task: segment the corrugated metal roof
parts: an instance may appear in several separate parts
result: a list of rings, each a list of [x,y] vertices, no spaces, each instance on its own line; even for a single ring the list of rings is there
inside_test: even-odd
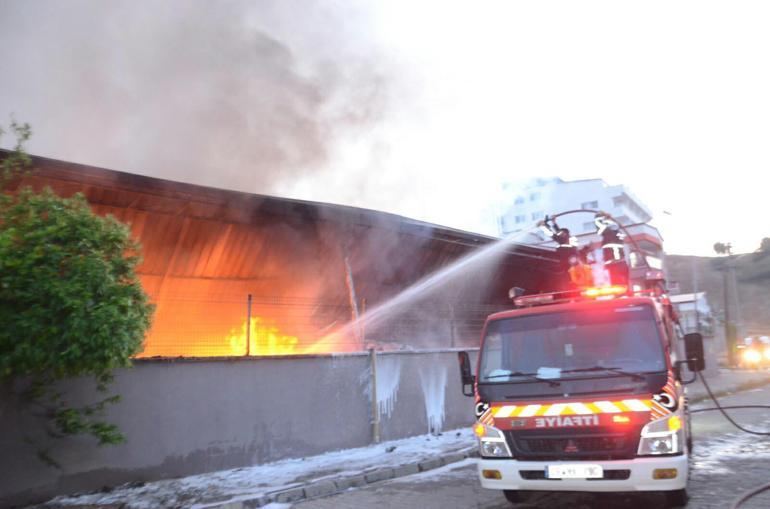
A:
[[[36,170],[22,182],[37,188],[48,185],[64,196],[82,191],[98,214],[111,214],[131,226],[132,233],[142,244],[143,261],[139,269],[145,289],[159,307],[143,355],[210,355],[237,354],[242,345],[237,337],[245,323],[247,294],[254,295],[254,313],[278,344],[289,336],[298,338],[296,354],[348,321],[353,316],[345,257],[349,263],[359,306],[379,304],[420,279],[495,239],[376,211],[202,187],[60,161],[35,157]],[[474,269],[455,279],[442,293],[409,308],[369,333],[380,335],[379,340],[424,344],[429,341],[448,341],[445,331],[437,333],[425,324],[452,306],[452,330],[462,330],[460,341],[475,341],[482,318],[491,309],[507,305],[507,289],[514,285],[537,289],[546,287],[556,260],[551,249],[512,245],[505,255],[481,271]],[[336,350],[359,348],[360,339],[343,338],[329,344]],[[423,312],[424,320],[413,318]]]

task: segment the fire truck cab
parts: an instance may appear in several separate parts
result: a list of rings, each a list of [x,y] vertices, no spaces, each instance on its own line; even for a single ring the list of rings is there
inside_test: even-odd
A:
[[[515,297],[515,309],[488,316],[484,328],[474,377],[467,351],[459,354],[464,394],[475,397],[476,433],[479,449],[478,474],[483,488],[502,490],[509,502],[520,502],[523,491],[576,491],[601,492],[664,491],[671,505],[685,505],[692,440],[682,369],[685,364],[691,373],[704,369],[702,337],[698,334],[679,335],[670,303],[660,294],[630,291],[623,285]]]

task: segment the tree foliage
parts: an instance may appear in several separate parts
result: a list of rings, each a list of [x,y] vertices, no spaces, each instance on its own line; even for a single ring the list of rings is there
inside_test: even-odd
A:
[[[726,243],[716,242],[713,247],[714,251],[718,254],[731,254],[731,249],[732,247],[730,243]]]
[[[44,410],[50,435],[57,436],[86,433],[95,436],[101,444],[120,442],[123,438],[116,426],[99,420],[105,405],[118,401],[118,396],[105,397],[94,404],[75,408],[67,405],[66,396],[57,389],[59,380],[81,376],[93,376],[100,391],[106,391],[113,369],[129,365],[131,357],[140,351],[153,310],[135,272],[139,259],[139,246],[132,239],[128,228],[111,216],[103,217],[94,214],[82,194],[63,199],[47,188],[40,193],[24,187],[11,194],[6,188],[11,179],[29,167],[29,160],[20,145],[30,136],[29,127],[13,123],[11,129],[17,136],[17,146],[2,160],[3,192],[0,196],[0,349],[0,381],[23,380],[29,385],[28,400]]]
[[[16,142],[11,152],[4,158],[0,164],[0,190],[3,190],[9,181],[13,178],[26,171],[31,165],[31,160],[25,152],[23,147],[25,142],[31,137],[31,127],[28,123],[21,124],[12,118],[10,125],[10,130],[16,138]],[[6,131],[0,127],[0,140]]]
[[[82,195],[67,199],[58,197],[48,188],[37,194],[25,187],[14,198],[0,201],[0,321],[0,377],[47,374],[59,379],[87,374],[100,375],[117,367],[125,366],[129,358],[140,350],[149,319],[145,295],[134,273],[137,249],[126,227],[113,218],[95,216]]]

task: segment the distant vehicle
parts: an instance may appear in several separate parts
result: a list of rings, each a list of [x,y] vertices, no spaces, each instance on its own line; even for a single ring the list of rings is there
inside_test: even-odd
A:
[[[764,367],[770,367],[770,337],[766,336],[750,336],[743,339],[737,346],[739,367],[745,369],[754,369]]]

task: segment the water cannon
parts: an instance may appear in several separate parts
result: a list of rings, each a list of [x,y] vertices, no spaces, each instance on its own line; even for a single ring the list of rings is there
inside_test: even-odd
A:
[[[569,229],[561,227],[556,223],[555,218],[545,216],[545,218],[537,223],[537,226],[549,237],[561,247],[577,247],[577,239],[571,235]]]
[[[665,293],[665,283],[661,263],[653,263],[638,246],[634,238],[630,236],[624,226],[616,221],[609,213],[600,210],[576,209],[547,216],[536,225],[557,245],[556,251],[559,261],[559,271],[567,275],[559,286],[559,290],[591,287],[595,284],[602,284],[601,280],[595,281],[593,267],[597,263],[589,257],[596,247],[601,249],[602,267],[609,280],[603,284],[631,286],[631,271],[627,257],[626,241],[630,241],[634,248],[630,251],[631,265],[636,269],[648,271],[639,282],[635,276],[633,287],[636,290],[646,290],[658,294]],[[597,234],[600,238],[600,245],[590,244],[580,247],[576,238],[571,236],[568,229],[558,225],[557,218],[574,213],[592,213]]]

